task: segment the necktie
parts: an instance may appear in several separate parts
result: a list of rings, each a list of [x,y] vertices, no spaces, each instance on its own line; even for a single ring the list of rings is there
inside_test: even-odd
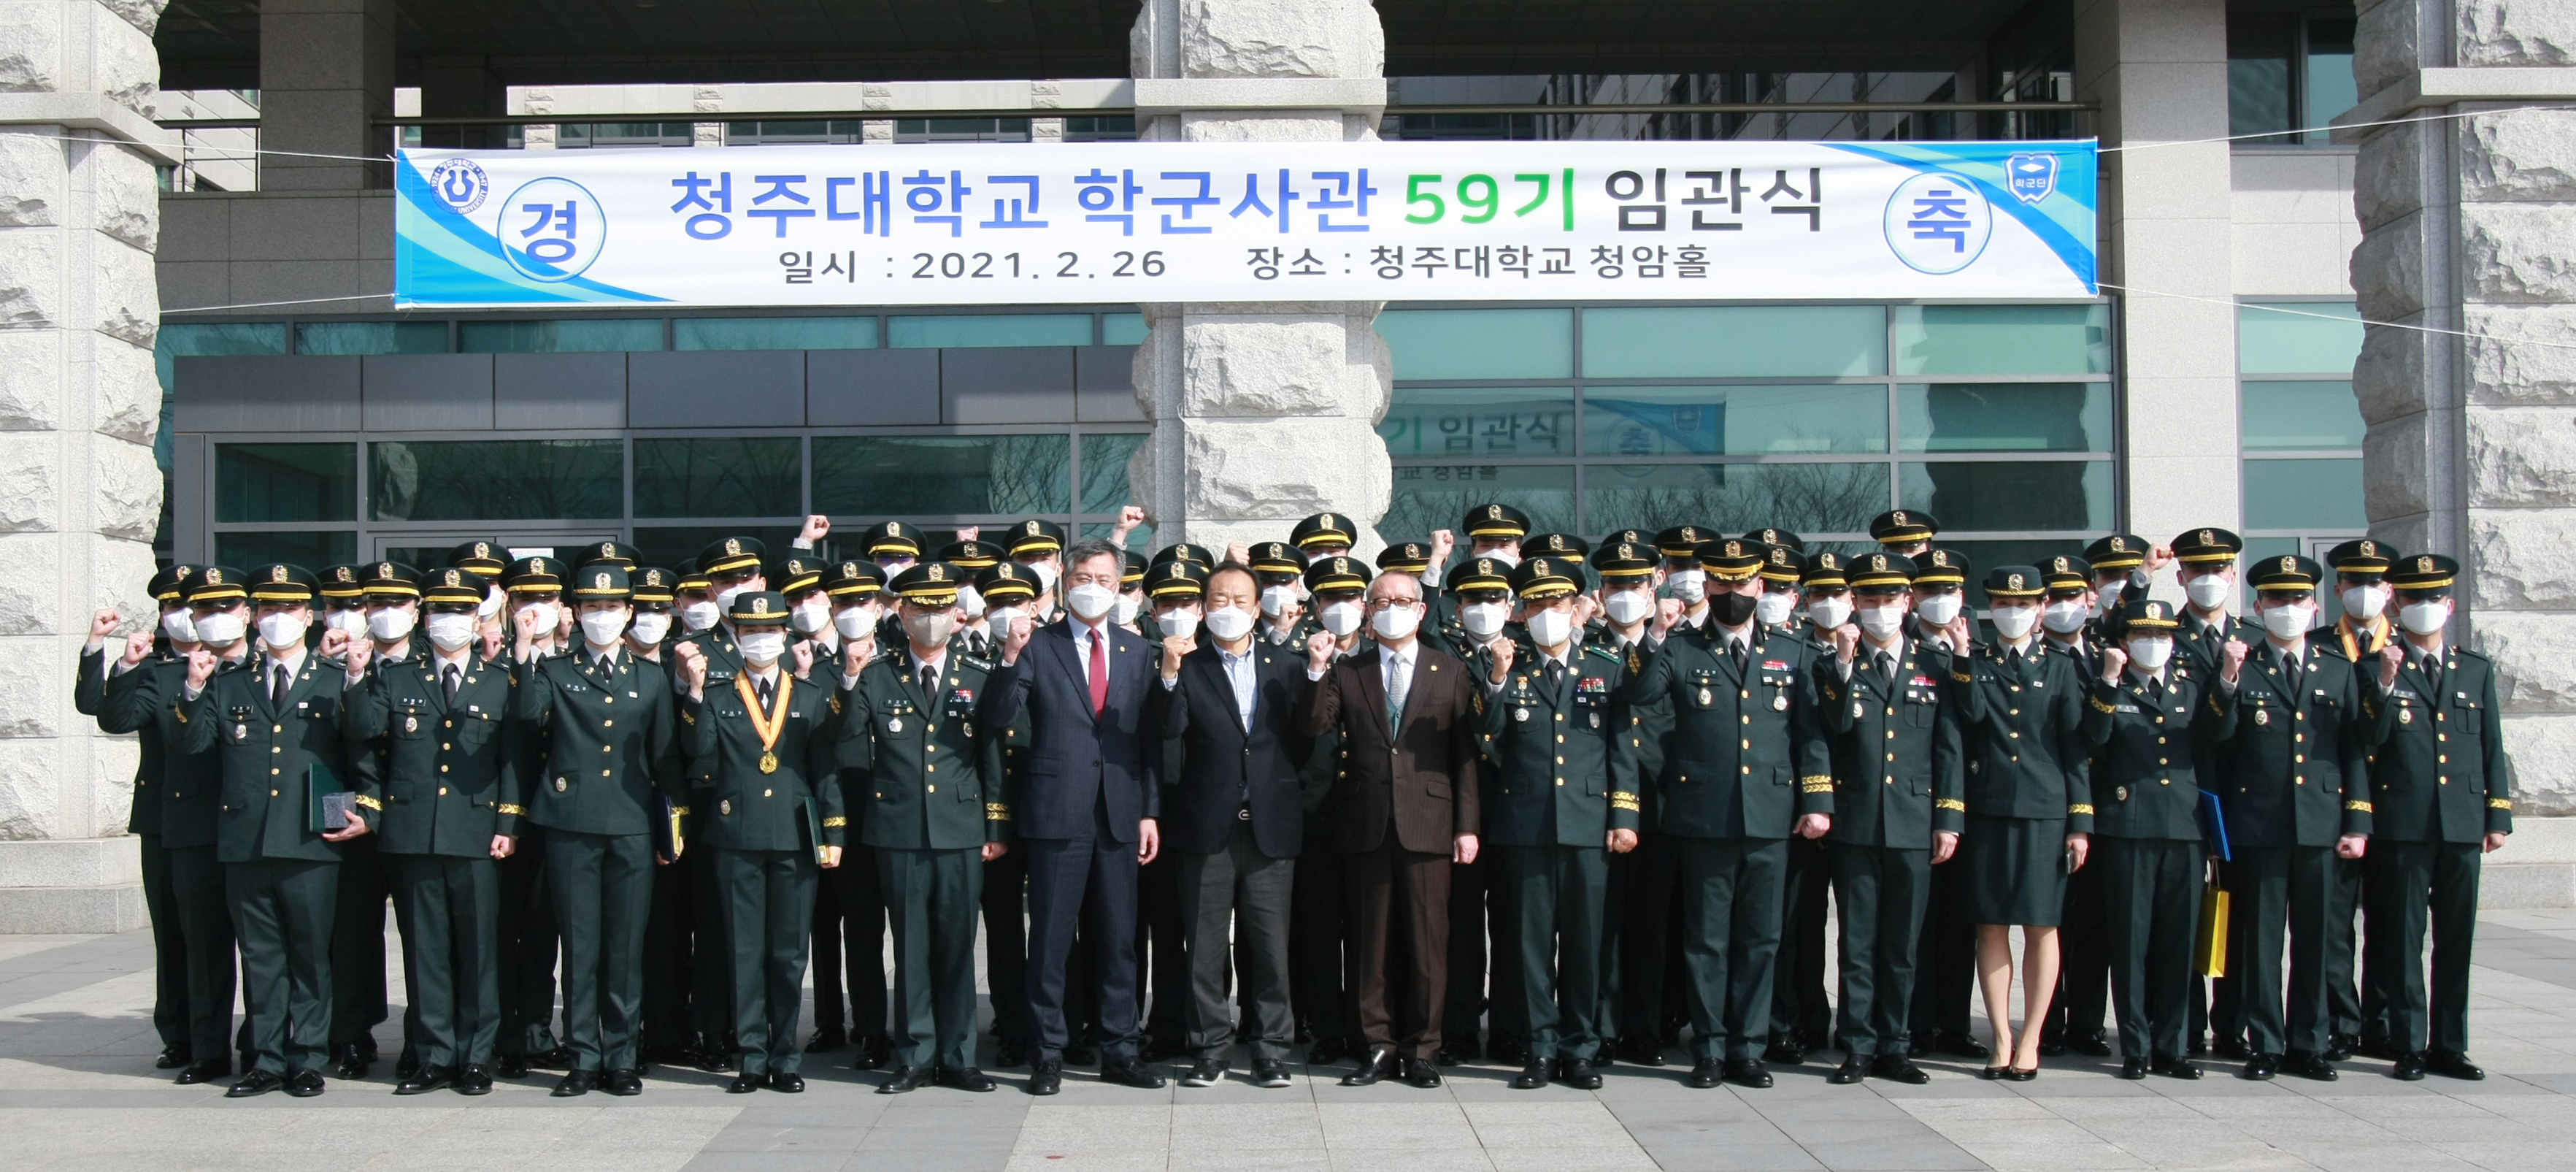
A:
[[[774,704],[774,682],[766,677],[757,682],[757,688],[759,703],[764,715]]]
[[[1561,686],[1565,670],[1564,664],[1551,658],[1546,664],[1547,676],[1551,689]]]
[[[451,705],[461,684],[461,673],[459,668],[450,664],[443,670],[442,679],[444,698]]]
[[[2299,658],[2295,656],[2283,655],[2282,659],[2291,699],[2295,703],[2302,687],[2303,675],[2303,666]]]
[[[1095,631],[1090,636],[1089,694],[1095,717],[1104,711],[1109,690],[1109,665],[1106,652],[1106,632]]]
[[[608,655],[602,655],[597,659],[596,664],[599,674],[604,678],[613,676],[614,672],[613,658]]]
[[[918,676],[919,685],[925,697],[934,695],[937,687],[938,675],[936,668],[926,663],[919,668]]]
[[[1739,676],[1743,673],[1746,665],[1746,644],[1741,640],[1730,640],[1729,653],[1734,667]]]
[[[1400,660],[1390,659],[1388,686],[1388,715],[1390,728],[1400,728],[1402,714],[1410,686],[1410,672]]]
[[[1894,677],[1894,662],[1892,656],[1885,652],[1879,652],[1875,658],[1875,666],[1882,679],[1892,681]]]
[[[2014,648],[2008,651],[2006,659],[2008,668],[2017,673],[2021,670],[2023,662],[2022,651],[2018,648]]]
[[[292,682],[292,673],[285,665],[281,664],[275,668],[272,690],[272,705],[276,710],[283,711],[288,701]]]
[[[2441,674],[2441,663],[2435,654],[2428,652],[2422,656],[2421,669],[2432,691],[2436,695],[2427,699],[2436,699],[2442,687]]]

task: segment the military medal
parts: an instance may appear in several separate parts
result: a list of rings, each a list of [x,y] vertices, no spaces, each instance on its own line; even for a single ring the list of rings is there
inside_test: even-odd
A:
[[[416,733],[418,730],[418,723],[416,715],[407,715],[405,722],[405,733]]]
[[[774,748],[783,730],[789,710],[794,679],[782,672],[777,691],[774,711],[765,714],[761,709],[748,676],[737,676],[735,682],[736,690],[744,702],[755,731],[761,741],[763,751],[757,762],[758,769],[764,774],[774,773],[780,765]]]
[[[1852,712],[1854,720],[1861,719],[1865,716],[1865,709],[1863,703],[1859,701],[1855,701]]]
[[[2257,708],[2254,714],[2254,723],[2258,725],[2267,725],[2269,722],[2269,716],[2268,709]]]
[[[2413,720],[2411,707],[2400,705],[2399,719],[2401,723],[2411,724]]]
[[[1525,722],[1529,719],[1529,710],[1525,707],[1515,709],[1514,717],[1516,721]]]
[[[1698,694],[1698,703],[1702,706],[1710,706],[1713,702],[1713,693],[1711,689],[1703,687]]]
[[[888,732],[898,734],[902,731],[902,723],[899,717],[890,717],[888,721]]]
[[[758,769],[765,774],[774,773],[778,767],[779,762],[774,752],[764,751],[758,760]]]
[[[1601,715],[1597,710],[1590,714],[1590,726],[1596,730],[1601,727]]]
[[[1776,711],[1785,711],[1789,705],[1789,701],[1785,691],[1776,691],[1771,707]]]

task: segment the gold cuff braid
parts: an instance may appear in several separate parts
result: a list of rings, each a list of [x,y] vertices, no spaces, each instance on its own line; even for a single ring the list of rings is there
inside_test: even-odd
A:
[[[1809,775],[1800,778],[1800,789],[1802,793],[1830,793],[1833,788],[1833,779],[1828,775]]]
[[[2345,810],[2352,812],[2367,813],[2373,813],[2373,806],[2371,802],[2363,800],[2349,800],[2344,805]]]
[[[376,799],[362,794],[354,797],[353,801],[358,805],[368,809],[380,811],[383,809],[382,804]]]
[[[2070,804],[2069,809],[2069,815],[2078,815],[2093,816],[2096,812],[2094,806],[2090,804]]]
[[[1936,800],[1935,809],[1963,812],[1967,809],[1962,800],[1945,798]]]
[[[496,809],[499,814],[513,816],[525,816],[526,810],[517,804],[499,804]]]
[[[826,828],[840,828],[847,826],[847,818],[835,816],[824,818],[821,825]]]

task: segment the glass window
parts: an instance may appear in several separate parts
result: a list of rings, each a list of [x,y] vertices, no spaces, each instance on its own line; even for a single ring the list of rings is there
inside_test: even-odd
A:
[[[934,142],[1029,142],[1031,137],[1030,118],[970,117],[962,118],[895,119],[894,141],[901,143]]]
[[[1679,306],[1584,310],[1582,314],[1583,368],[1587,378],[1687,377],[1870,376],[1885,373],[1886,318],[1884,306]]]
[[[1584,407],[1584,453],[1592,457],[1627,457],[1886,452],[1887,448],[1886,386],[1876,383],[1855,385],[1675,387],[1588,387]]]
[[[449,328],[445,321],[423,322],[303,322],[295,325],[295,351],[302,355],[355,355],[445,353],[449,350]]]
[[[2253,374],[2294,373],[2349,375],[2358,359],[2364,335],[2355,303],[2312,302],[2308,303],[2280,303],[2276,308],[2249,302],[2238,307],[2238,337],[2241,373]]]
[[[1149,437],[1146,433],[1091,433],[1081,436],[1082,486],[1080,496],[1080,511],[1087,514],[1117,514],[1126,504],[1137,503],[1128,475],[1129,461]]]
[[[1960,462],[1901,464],[1900,507],[1934,513],[1944,531],[2109,530],[2114,520],[2114,464],[2109,461]]]
[[[1512,379],[1563,378],[1572,374],[1572,312],[1564,309],[1389,310],[1380,314],[1375,328],[1390,343],[1396,379]]]
[[[2296,45],[2296,18],[2292,14],[2276,12],[2232,12],[2227,18],[2230,135],[2273,134],[2293,128],[2291,65]],[[2289,135],[2249,141],[2275,143],[2295,141]]]
[[[157,465],[166,473],[171,465],[171,445],[174,428],[175,360],[178,356],[279,355],[287,353],[287,329],[284,323],[165,323],[158,329],[155,346],[155,370],[163,394],[154,446]]]
[[[1440,528],[1455,528],[1470,508],[1487,503],[1502,503],[1521,510],[1530,517],[1534,532],[1575,532],[1575,472],[1571,465],[1460,465],[1396,466],[1390,508],[1375,528],[1388,541],[1423,540]]]
[[[1101,345],[1139,345],[1144,342],[1150,330],[1149,324],[1141,313],[1117,313],[1103,315],[1101,322]]]
[[[635,516],[640,517],[739,517],[803,515],[801,441],[795,438],[706,437],[635,440]]]
[[[2246,449],[2357,449],[2362,446],[2366,428],[2350,381],[2245,381],[2240,384],[2241,446]]]
[[[220,532],[213,535],[217,563],[246,570],[257,565],[280,562],[296,565],[317,572],[327,566],[354,562],[355,535],[347,531],[289,532],[252,531],[248,532]]]
[[[388,521],[539,519],[615,519],[623,516],[624,442],[614,438],[515,441],[375,442],[370,445],[369,504],[372,519]]]
[[[2103,374],[2111,369],[2108,305],[2098,303],[2055,305],[1901,305],[1893,308],[1897,374]]]
[[[893,317],[888,326],[888,345],[897,348],[1002,347],[1011,346],[1086,346],[1092,344],[1093,326],[1090,314],[986,314],[974,315]]]
[[[466,353],[498,353],[656,351],[663,350],[663,322],[659,319],[591,319],[492,321],[465,321],[459,327],[459,351]]]
[[[2353,66],[2357,20],[2347,18],[2313,18],[2306,21],[2306,50],[2304,61],[2302,124],[2306,126],[2323,126],[2358,103],[2357,84]],[[2323,143],[2331,140],[2326,132],[2312,132],[2306,136],[2308,142]]]
[[[835,350],[876,348],[879,339],[876,317],[795,317],[775,318],[743,317],[735,318],[681,318],[673,321],[672,342],[674,350]]]
[[[1377,429],[1392,457],[1465,458],[1479,456],[1571,456],[1575,450],[1569,428],[1573,411],[1572,388],[1440,388],[1400,387]]]
[[[710,544],[728,537],[750,537],[761,541],[772,559],[789,556],[791,543],[801,530],[800,525],[758,526],[735,525],[731,526],[639,526],[635,528],[633,543],[637,546],[641,565],[675,568],[683,561],[698,557]]]
[[[1965,555],[1970,562],[1966,590],[1970,607],[1981,609],[1987,605],[1983,582],[1986,572],[1996,567],[2016,565],[2038,567],[2049,557],[2062,553],[2077,554],[2090,538],[1985,540],[1953,542],[1936,536],[1933,544],[1938,548],[1953,549]],[[1991,641],[1993,637],[1991,630],[1981,630],[1979,637]]]
[[[347,521],[355,519],[355,444],[344,443],[307,444],[216,444],[217,523]]]
[[[1061,434],[938,437],[816,437],[813,484],[814,508],[822,513],[879,516],[1060,516],[1070,513],[1070,436]]]
[[[688,122],[623,122],[619,123],[569,123],[557,125],[556,145],[560,149],[631,147],[686,147],[694,145],[694,126]]]
[[[2250,459],[2243,461],[2244,521],[2248,529],[2363,530],[2369,525],[2364,505],[2363,461],[2358,458],[2324,459]]]
[[[1135,137],[1135,118],[1131,115],[1116,116],[1070,116],[1063,119],[1063,142],[1118,141],[1132,141]]]
[[[1994,451],[2106,452],[2113,451],[2112,387],[2105,383],[1902,384],[1898,389],[1901,452]]]
[[[1593,464],[1586,469],[1584,525],[1593,534],[1633,526],[1651,531],[1686,523],[1709,525],[1726,533],[1772,524],[1804,534],[1866,530],[1868,520],[1889,507],[1888,465],[1881,463],[1744,463],[1691,465],[1647,464]]]

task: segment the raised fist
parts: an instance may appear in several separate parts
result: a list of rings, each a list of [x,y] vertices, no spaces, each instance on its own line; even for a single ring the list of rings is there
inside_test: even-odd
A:
[[[353,641],[346,630],[336,627],[324,629],[319,646],[320,654],[326,657],[336,657],[344,654]]]
[[[2403,650],[2398,642],[2393,639],[2381,648],[2380,658],[2379,683],[2383,690],[2394,686],[2405,656]]]
[[[189,653],[186,675],[187,687],[192,691],[201,690],[214,672],[218,663],[218,657],[211,651],[201,647]]]
[[[1442,567],[1454,551],[1456,543],[1454,532],[1448,529],[1441,529],[1433,532],[1431,536],[1431,551],[1430,564],[1435,568]]]
[[[790,653],[793,663],[793,674],[800,679],[807,677],[813,664],[814,654],[814,643],[810,640],[800,640],[791,647]]]
[[[1683,603],[1677,598],[1659,599],[1656,612],[1651,621],[1651,632],[1659,640],[1667,636],[1672,628],[1677,624],[1683,613]]]
[[[854,674],[876,658],[876,630],[872,627],[861,638],[847,642],[844,647],[845,665],[845,674]]]
[[[1307,646],[1310,673],[1320,673],[1330,665],[1337,647],[1337,641],[1329,632],[1317,631],[1310,638]]]
[[[1244,542],[1229,542],[1226,548],[1226,560],[1242,565],[1248,565],[1251,561],[1247,546]]]
[[[1014,618],[1004,642],[1004,662],[1015,664],[1021,652],[1029,641],[1035,629],[1035,622],[1030,616],[1022,615]]]
[[[1834,629],[1832,633],[1838,662],[1847,665],[1854,661],[1859,639],[1858,623],[1847,623]]]
[[[1113,543],[1123,545],[1126,535],[1144,524],[1146,520],[1145,512],[1139,505],[1129,504],[1121,507],[1118,520],[1113,527]]]
[[[1166,636],[1162,642],[1161,671],[1167,677],[1176,676],[1182,660],[1197,649],[1197,640],[1193,634],[1185,636]]]
[[[95,612],[89,635],[89,643],[94,646],[101,643],[113,633],[122,620],[121,614],[113,608],[101,608]]]
[[[348,679],[355,681],[363,676],[373,656],[372,644],[364,640],[345,641],[349,643],[344,652],[344,661]]]
[[[2242,640],[2231,638],[2224,644],[2221,674],[2222,679],[2232,682],[2238,678],[2249,649]]]
[[[706,660],[702,649],[694,643],[681,642],[672,647],[678,662],[678,676],[684,690],[694,696],[700,691],[704,681],[706,670]]]
[[[2128,656],[2123,649],[2116,647],[2105,647],[2102,653],[2103,681],[2117,684],[2128,662]]]
[[[1577,596],[1574,605],[1574,628],[1579,635],[1600,612],[1600,601],[1590,593]]]
[[[542,637],[548,633],[542,629],[541,616],[534,607],[524,607],[513,611],[511,615],[512,626],[519,642],[523,644]]]
[[[800,539],[810,546],[818,542],[831,531],[831,522],[827,516],[817,514],[807,516],[800,532]]]
[[[956,539],[961,542],[978,540],[980,535],[980,526],[963,526],[956,529]]]
[[[150,653],[153,643],[153,637],[150,631],[138,631],[128,636],[126,647],[120,661],[125,667],[130,668],[140,663]]]
[[[1488,646],[1492,663],[1488,676],[1489,682],[1499,685],[1506,680],[1516,657],[1517,646],[1508,639],[1498,639]]]
[[[2171,544],[2158,544],[2153,546],[2146,559],[2142,570],[2151,577],[2175,559]]]

